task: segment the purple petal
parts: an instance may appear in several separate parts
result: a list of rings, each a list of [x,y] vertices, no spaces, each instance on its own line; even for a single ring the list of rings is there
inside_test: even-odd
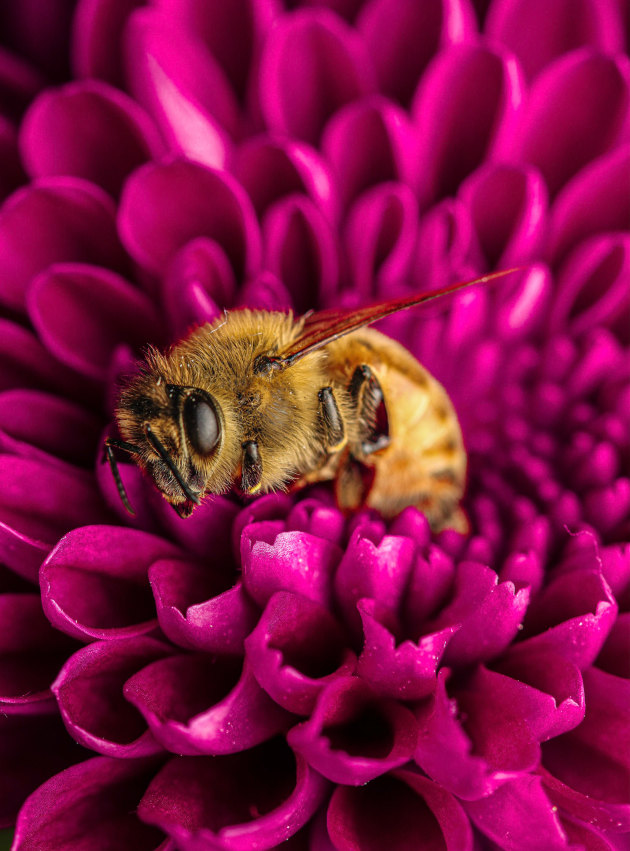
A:
[[[549,66],[537,79],[532,87],[522,121],[510,144],[512,156],[536,166],[542,172],[551,196],[556,195],[560,188],[583,167],[619,143],[627,140],[630,67],[626,58],[614,59],[586,50],[571,53]]]
[[[181,25],[178,16],[168,16],[160,8],[146,7],[132,14],[126,29],[126,59],[130,84],[135,97],[155,119],[171,151],[214,168],[224,168],[230,147],[229,133],[237,132],[239,119],[237,103],[222,70],[197,35]]]
[[[446,647],[457,627],[449,627],[439,632],[421,636],[416,642],[410,641],[396,642],[395,637],[375,616],[376,605],[374,600],[360,600],[358,607],[363,623],[365,642],[359,659],[358,673],[378,695],[406,700],[416,700],[428,696],[435,688],[437,668]]]
[[[484,263],[482,252],[473,224],[470,209],[457,199],[447,199],[430,208],[419,222],[416,253],[413,269],[413,279],[422,290],[437,289],[453,276],[458,280],[470,279],[483,269]]]
[[[241,553],[244,587],[257,604],[263,607],[275,591],[292,591],[327,606],[330,604],[332,575],[341,554],[339,547],[327,540],[300,532],[285,532],[282,524],[271,521],[250,524],[243,532],[241,540]]]
[[[328,808],[327,819],[328,830],[337,851],[381,851],[386,847],[401,849],[417,847],[417,841],[421,840],[423,848],[450,851],[473,851],[473,839],[470,824],[461,806],[452,795],[423,776],[400,768],[361,787],[338,787],[333,794]]]
[[[630,237],[618,236],[599,236],[585,241],[571,254],[562,266],[557,279],[556,294],[550,317],[550,328],[555,333],[566,333],[567,327],[572,335],[578,335],[593,327],[609,327],[618,331],[623,343],[628,341],[627,321],[630,304],[627,282],[630,271]]]
[[[114,638],[139,635],[151,631],[156,626],[154,605],[147,578],[147,571],[150,565],[159,559],[176,555],[178,551],[170,542],[144,532],[113,526],[88,526],[70,531],[58,544],[42,566],[40,577],[44,610],[53,625],[65,632],[82,640]]]
[[[489,164],[481,168],[470,176],[461,187],[459,197],[470,210],[472,220],[488,269],[505,268],[526,264],[538,258],[547,229],[547,197],[545,185],[540,175],[535,169],[504,164]]]
[[[242,307],[254,310],[288,312],[292,310],[292,300],[291,295],[281,280],[271,272],[264,271],[245,284],[240,290],[236,302],[236,307]]]
[[[525,634],[531,636],[514,647],[514,652],[525,653],[546,649],[559,654],[582,669],[593,663],[615,621],[617,607],[609,588],[599,573],[585,569],[560,576],[548,585],[539,596],[532,601],[525,622]]]
[[[96,416],[84,408],[52,394],[26,389],[15,389],[0,393],[0,449],[5,452],[51,463],[67,462],[85,467],[92,467],[101,432],[101,424]]]
[[[155,769],[155,762],[144,759],[126,760],[97,757],[75,765],[52,777],[28,798],[19,814],[14,847],[18,851],[57,851],[61,848],[76,847],[77,837],[94,851],[105,851],[112,848],[133,848],[139,851],[152,851],[158,847],[164,835],[139,821],[136,814],[136,809],[147,783]]]
[[[452,602],[443,608],[437,617],[423,628],[433,631],[439,630],[454,624],[459,624],[460,628],[450,641],[444,655],[445,664],[461,665],[488,660],[502,652],[517,635],[528,606],[530,594],[527,587],[518,588],[511,582],[499,582],[496,573],[489,568],[473,562],[462,562],[457,567]],[[490,622],[493,626],[492,630],[487,630]]]
[[[263,222],[263,243],[265,247],[264,259],[265,267],[278,276],[289,292],[297,314],[302,314],[315,307],[328,303],[336,292],[339,271],[338,248],[330,226],[318,209],[309,199],[299,195],[295,195],[278,202],[268,209]]]
[[[343,631],[329,611],[319,604],[298,595],[286,592],[278,592],[271,597],[256,627],[245,642],[246,655],[254,675],[261,686],[276,702],[291,712],[303,715],[310,713],[321,690],[337,677],[354,674],[357,656],[345,646]]]
[[[286,730],[291,724],[292,716],[273,702],[257,683],[248,664],[237,658],[212,656],[205,653],[172,656],[149,664],[128,680],[124,689],[125,696],[143,715],[156,739],[170,751],[180,754],[230,754],[249,749]]]
[[[588,164],[571,179],[559,193],[551,209],[548,254],[554,263],[559,262],[569,250],[591,235],[603,231],[624,231],[630,218],[630,197],[626,191],[625,178],[630,168],[630,146],[625,145],[618,148]]]
[[[244,639],[255,626],[260,612],[246,594],[240,581],[232,586],[216,571],[209,571],[207,567],[179,560],[160,560],[153,564],[149,571],[149,577],[155,600],[159,624],[164,633],[175,643],[183,647],[224,654],[242,654]]]
[[[323,132],[321,148],[334,174],[343,206],[347,205],[366,189],[388,181],[411,182],[414,166],[415,132],[406,112],[381,97],[375,96],[351,103],[334,114]],[[361,145],[356,145],[356,138],[361,138]]]
[[[108,368],[117,345],[125,341],[137,347],[152,340],[160,341],[160,319],[149,298],[118,275],[101,268],[79,264],[56,264],[41,274],[33,282],[26,297],[30,317],[44,344],[59,360],[87,377],[103,381],[108,377]]]
[[[159,157],[164,147],[152,122],[137,104],[119,91],[97,81],[73,82],[59,90],[47,90],[36,99],[24,119],[20,131],[20,146],[24,164],[29,174],[34,178],[58,175],[71,175],[85,179],[100,186],[112,195],[117,196],[127,175],[146,160]]]
[[[33,277],[54,262],[87,262],[120,270],[124,268],[123,254],[115,230],[113,201],[99,187],[75,177],[50,177],[18,191],[5,202],[0,219],[0,301],[14,309],[23,310],[26,288]]]
[[[17,189],[25,180],[25,176],[19,156],[16,131],[11,122],[0,116],[0,199],[3,200]]]
[[[519,273],[515,273],[505,284],[493,294],[496,301],[495,309],[492,311],[497,334],[507,338],[523,337],[539,329],[549,311],[549,304],[553,298],[554,281],[547,267],[539,263]],[[505,265],[502,260],[499,266]]]
[[[172,836],[182,851],[200,851],[205,848],[227,851],[250,851],[251,847],[270,848],[285,840],[306,823],[323,801],[328,789],[328,783],[309,767],[299,755],[294,755],[281,739],[276,740],[239,754],[220,757],[182,757],[173,759],[159,772],[142,799],[138,812],[143,821],[158,825]],[[199,800],[200,806],[190,809],[191,798]]]
[[[259,76],[261,107],[266,124],[273,131],[283,135],[293,136],[312,144],[316,143],[326,120],[344,104],[370,92],[373,87],[373,72],[363,43],[357,33],[332,13],[320,9],[310,10],[305,9],[284,16],[270,33],[265,45]]]
[[[201,237],[186,244],[175,256],[167,273],[162,279],[162,297],[164,309],[168,319],[172,340],[178,341],[184,338],[193,327],[213,321],[220,315],[221,309],[229,306],[233,303],[236,287],[233,270],[223,248],[212,239]]]
[[[630,644],[630,611],[619,615],[601,651],[596,660],[597,667],[611,674],[630,679],[630,658],[626,650]]]
[[[151,486],[150,495],[153,509],[158,518],[161,532],[173,538],[185,549],[206,561],[214,571],[222,575],[234,566],[230,536],[226,534],[238,512],[238,506],[228,498],[218,495],[212,495],[205,499],[189,518],[180,518],[155,487]]]
[[[68,638],[52,628],[42,612],[39,595],[20,593],[5,593],[0,596],[0,706],[3,714],[36,714],[54,711],[50,704],[50,686],[66,656],[76,646]]]
[[[368,300],[393,296],[397,290],[402,294],[408,289],[410,271],[416,247],[418,212],[416,199],[411,189],[404,184],[390,183],[381,185],[365,192],[351,209],[348,216],[345,235],[346,251],[353,290]]]
[[[179,159],[168,163],[145,165],[135,172],[127,181],[121,200],[119,216],[119,228],[126,247],[137,262],[158,276],[186,243],[198,237],[208,237],[215,240],[224,250],[238,279],[257,270],[260,264],[260,235],[254,212],[246,195],[238,183],[226,173],[207,169],[196,163]]]
[[[477,828],[501,847],[513,851],[538,851],[542,848],[551,851],[565,851],[568,847],[567,839],[554,807],[544,792],[539,778],[534,776],[523,776],[509,781],[501,786],[491,795],[480,800],[465,802],[464,808]]]
[[[361,785],[409,761],[416,745],[417,727],[411,711],[393,701],[377,699],[369,687],[359,677],[339,677],[322,689],[310,718],[290,730],[287,737],[289,744],[306,759],[311,766],[334,782],[350,785]]]
[[[267,136],[260,136],[247,141],[236,151],[232,170],[247,192],[260,218],[266,209],[279,199],[298,193],[304,193],[312,199],[318,208],[330,222],[336,222],[339,216],[339,200],[329,167],[316,150],[293,139],[278,139]]]
[[[491,4],[485,28],[487,35],[501,42],[511,49],[519,59],[528,78],[532,78],[555,59],[579,47],[589,46],[605,53],[614,54],[623,50],[624,42],[621,17],[614,3],[598,0],[577,0],[579,2],[546,4],[543,0],[500,0]]]
[[[124,61],[122,56],[123,32],[128,18],[134,9],[143,4],[143,0],[79,0],[74,15],[74,23],[72,37],[72,58],[77,77],[84,78],[100,78],[119,88],[125,88],[125,78]]]
[[[511,134],[522,103],[524,82],[518,64],[514,58],[482,45],[452,47],[440,54],[423,77],[414,98],[412,110],[418,138],[417,169],[421,206],[426,206],[445,196],[454,194],[462,180],[485,159],[501,152]]]
[[[365,4],[357,21],[357,28],[364,38],[375,67],[380,90],[389,96],[407,105],[412,97],[417,83],[431,60],[439,51],[452,44],[474,39],[476,24],[472,8],[465,2],[458,0],[433,0],[429,2],[417,3],[412,0],[373,0]]]
[[[112,521],[104,506],[90,474],[72,466],[48,465],[37,460],[4,455],[0,457],[0,475],[3,485],[0,495],[0,552],[4,563],[21,575],[36,581],[39,566],[48,551],[66,531],[88,523]]]
[[[302,531],[330,541],[340,546],[344,546],[346,530],[344,516],[341,511],[332,505],[326,504],[315,498],[302,498],[292,507],[286,519],[288,531]]]
[[[61,670],[52,688],[58,702],[62,717],[71,736],[82,745],[104,755],[119,758],[136,758],[160,753],[162,749],[149,732],[143,719],[123,696],[123,685],[139,668],[172,652],[169,645],[151,638],[134,638],[92,642],[72,655]]]

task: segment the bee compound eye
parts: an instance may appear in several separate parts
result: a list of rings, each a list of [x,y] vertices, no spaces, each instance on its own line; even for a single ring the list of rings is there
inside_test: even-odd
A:
[[[220,431],[218,417],[212,404],[207,400],[195,395],[191,395],[185,400],[183,415],[183,419],[186,436],[192,447],[198,454],[204,456],[210,454],[218,443]]]

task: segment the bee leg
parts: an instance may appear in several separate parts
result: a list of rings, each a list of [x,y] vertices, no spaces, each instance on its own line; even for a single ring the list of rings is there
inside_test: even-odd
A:
[[[242,457],[242,463],[241,488],[244,493],[254,494],[260,489],[262,476],[262,461],[259,453],[257,441],[249,440],[242,443],[243,454]]]
[[[326,447],[329,453],[336,452],[343,448],[347,440],[344,423],[331,387],[324,387],[319,391],[318,396],[320,404],[320,413],[324,426]]]
[[[381,385],[369,366],[362,364],[357,366],[352,376],[349,386],[349,392],[355,404],[359,420],[362,426],[363,435],[360,445],[361,454],[365,456],[386,448],[390,443],[388,417]]]
[[[376,472],[374,467],[369,467],[354,457],[351,453],[347,452],[340,465],[335,482],[335,494],[338,507],[343,511],[355,511],[365,505],[370,491],[374,483]]]

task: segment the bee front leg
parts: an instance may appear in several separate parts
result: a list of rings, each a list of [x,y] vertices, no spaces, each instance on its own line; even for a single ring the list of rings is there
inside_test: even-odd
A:
[[[360,444],[361,453],[365,456],[386,448],[390,443],[388,418],[381,386],[370,367],[365,364],[361,364],[355,369],[348,388],[355,405],[359,421],[362,425],[363,437]]]
[[[324,387],[319,391],[318,396],[320,405],[319,408],[320,416],[323,422],[326,448],[329,453],[333,453],[338,451],[343,448],[347,441],[347,437],[344,422],[342,417],[331,387]]]

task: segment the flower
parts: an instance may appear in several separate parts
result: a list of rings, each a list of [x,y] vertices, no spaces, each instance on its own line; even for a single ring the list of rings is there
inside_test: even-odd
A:
[[[627,653],[630,594],[630,402],[628,387],[630,93],[623,10],[618,2],[540,3],[535,0],[338,0],[334,3],[158,1],[151,5],[83,0],[58,7],[52,28],[39,16],[9,10],[1,61],[0,210],[0,470],[0,702],[0,819],[16,826],[14,851],[83,847],[242,851],[277,848],[349,851],[391,848],[612,849],[624,847],[630,830]],[[444,383],[458,411],[469,455],[468,534],[433,532],[413,507],[387,522],[370,511],[341,514],[327,485],[245,501],[232,494],[205,500],[188,520],[177,517],[134,463],[120,461],[121,477],[137,514],[127,516],[102,452],[120,383],[147,344],[165,346],[232,307],[293,310],[360,305],[509,267],[520,269],[497,286],[465,290],[447,310],[398,313],[381,324]]]

